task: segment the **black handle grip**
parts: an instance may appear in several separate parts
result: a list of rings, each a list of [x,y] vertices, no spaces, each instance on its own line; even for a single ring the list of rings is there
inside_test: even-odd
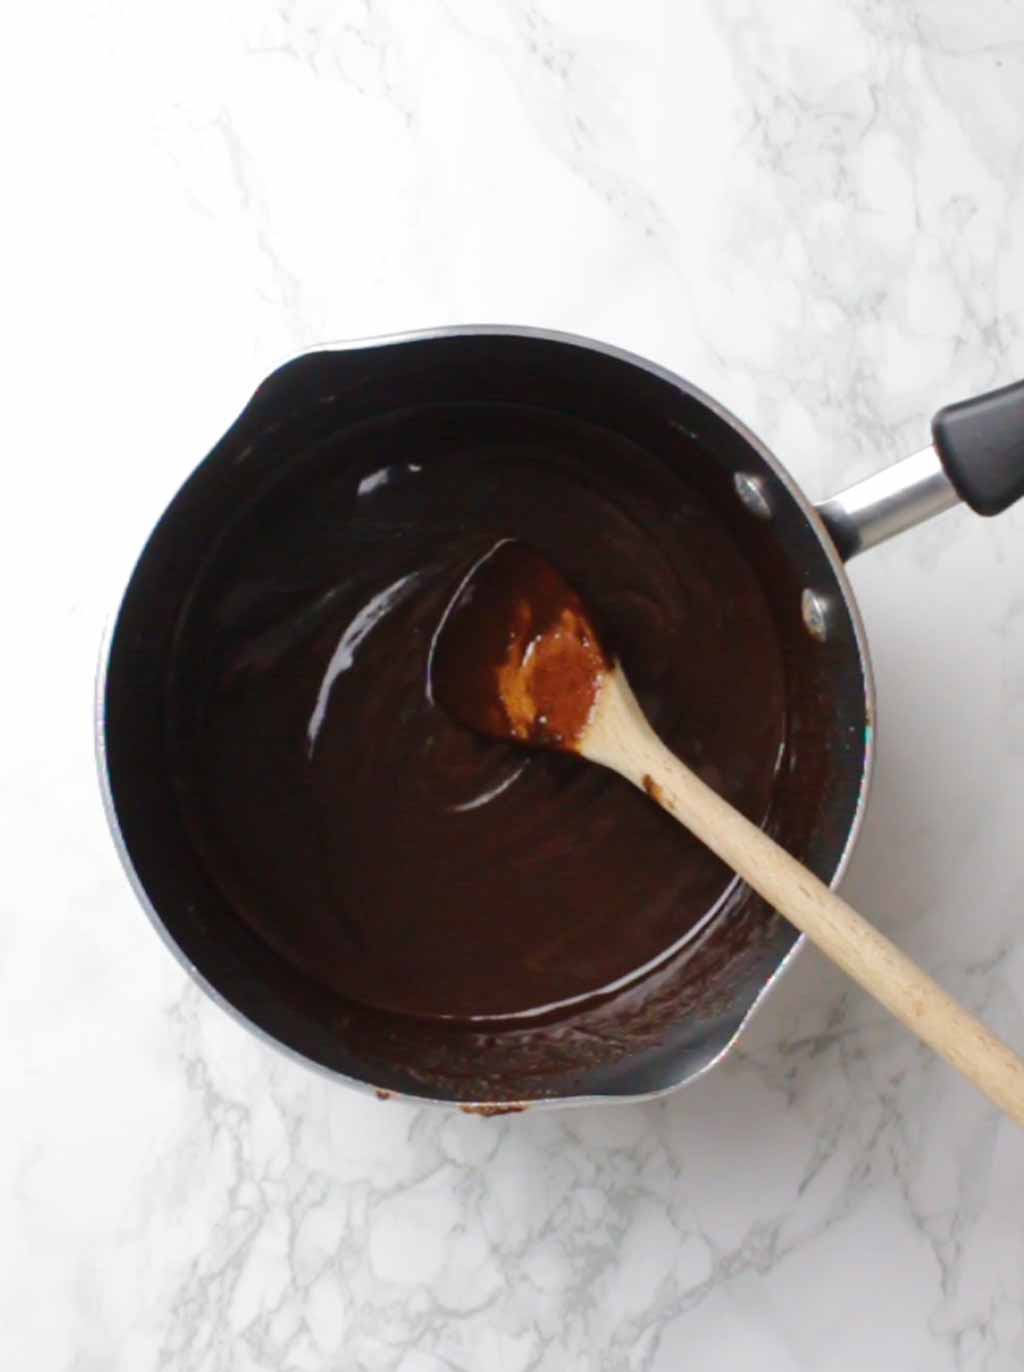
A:
[[[987,394],[947,406],[937,413],[932,424],[934,446],[947,475],[961,499],[979,514],[989,516],[1001,513],[1024,495],[1024,382],[1019,382]]]

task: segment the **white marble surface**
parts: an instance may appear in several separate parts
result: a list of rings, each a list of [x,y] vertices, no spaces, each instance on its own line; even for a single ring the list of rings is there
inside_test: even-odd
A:
[[[714,392],[759,430],[816,497],[920,446],[938,404],[1024,373],[1024,12],[1017,0],[630,0],[106,0],[93,6],[55,0],[8,13],[0,62],[4,108],[4,499],[0,507],[4,589],[0,1091],[0,1366],[44,1372],[396,1369],[402,1372],[728,1369],[732,1372],[1009,1372],[1024,1365],[1024,1137],[811,953],[803,956],[728,1066],[660,1105],[483,1120],[358,1099],[262,1046],[191,987],[144,920],[117,865],[98,806],[90,739],[92,677],[101,627],[144,531],[271,364],[309,342],[457,321],[527,322],[589,333],[652,356]],[[877,786],[846,891],[1016,1045],[1024,1045],[1024,509],[990,523],[958,511],[868,556],[852,570],[875,648],[882,711]]]

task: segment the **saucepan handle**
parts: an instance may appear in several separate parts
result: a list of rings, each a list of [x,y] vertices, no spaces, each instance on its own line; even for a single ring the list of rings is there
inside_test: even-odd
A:
[[[1002,512],[1024,496],[1024,381],[945,407],[936,414],[932,424],[933,445],[851,487],[819,505],[817,509],[844,561],[962,501],[979,514],[989,516]]]

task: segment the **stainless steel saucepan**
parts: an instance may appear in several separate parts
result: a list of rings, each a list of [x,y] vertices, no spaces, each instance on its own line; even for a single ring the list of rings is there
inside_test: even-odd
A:
[[[140,901],[171,950],[213,998],[269,1041],[359,1089],[453,1103],[487,1112],[534,1104],[648,1097],[686,1084],[724,1056],[795,950],[799,935],[750,895],[699,944],[630,991],[559,1023],[476,1033],[403,1023],[337,1000],[274,955],[236,918],[191,843],[167,766],[165,699],[176,628],[210,547],[281,469],[326,437],[391,412],[441,405],[493,406],[496,418],[513,404],[570,416],[627,438],[668,465],[686,464],[734,523],[771,602],[786,659],[791,765],[780,778],[772,825],[785,844],[833,886],[843,874],[859,827],[871,773],[874,700],[868,646],[843,562],[961,501],[982,515],[996,514],[1024,494],[1024,383],[941,410],[934,421],[931,446],[815,507],[764,444],[717,402],[680,377],[640,358],[582,337],[511,327],[462,327],[322,348],[292,359],[264,381],[230,429],[188,479],[157,525],[131,574],[105,649],[98,689],[96,731],[102,788],[115,843]]]

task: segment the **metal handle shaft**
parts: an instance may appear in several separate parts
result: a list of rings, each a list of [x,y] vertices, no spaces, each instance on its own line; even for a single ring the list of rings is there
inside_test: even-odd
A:
[[[841,555],[846,560],[956,505],[960,499],[933,448],[929,447],[857,483],[816,507]]]

